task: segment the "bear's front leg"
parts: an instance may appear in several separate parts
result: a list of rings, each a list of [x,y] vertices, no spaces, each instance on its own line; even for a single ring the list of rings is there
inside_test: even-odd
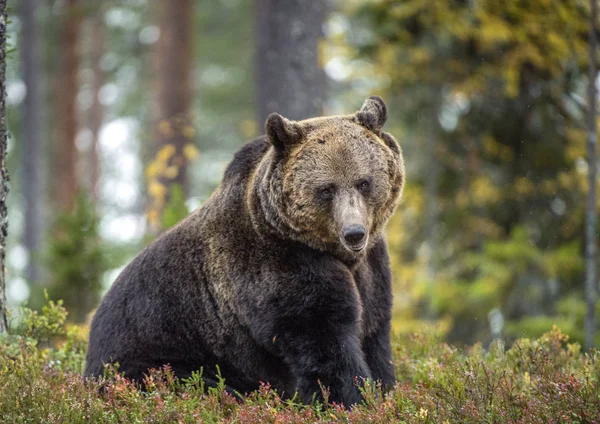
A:
[[[388,321],[379,328],[372,334],[366,336],[363,342],[363,349],[366,361],[372,373],[372,378],[377,381],[380,381],[384,390],[388,390],[392,389],[395,383],[395,376],[394,367],[392,361],[392,357],[390,337],[390,322]]]
[[[372,377],[363,355],[358,338],[354,332],[352,326],[331,326],[324,323],[316,324],[315,328],[308,327],[291,332],[282,338],[281,343],[285,343],[284,352],[284,357],[297,379],[297,390],[303,402],[310,403],[314,397],[322,401],[323,397],[322,389],[328,390],[329,394],[328,398],[330,402],[342,403],[347,407],[360,402],[362,398],[359,387],[364,379]]]
[[[342,403],[347,407],[358,402],[362,399],[358,385],[365,379],[372,377],[361,346],[359,321],[361,308],[358,293],[354,288],[352,279],[345,273],[338,275],[331,272],[325,281],[298,280],[286,281],[274,297],[268,302],[268,306],[261,308],[262,314],[260,329],[261,337],[289,367],[296,380],[297,389],[303,401],[309,403],[315,397],[322,399],[321,386],[329,391],[330,402]]]

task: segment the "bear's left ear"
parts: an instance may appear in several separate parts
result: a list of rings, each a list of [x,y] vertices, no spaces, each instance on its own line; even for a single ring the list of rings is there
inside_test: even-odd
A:
[[[372,96],[366,99],[361,109],[355,114],[358,123],[372,131],[377,133],[381,130],[387,119],[387,108],[385,103],[381,97],[377,96]]]
[[[268,117],[265,124],[266,133],[269,140],[278,151],[283,152],[287,150],[294,145],[300,143],[303,137],[303,132],[301,127],[295,122],[287,119],[276,113],[271,113]]]

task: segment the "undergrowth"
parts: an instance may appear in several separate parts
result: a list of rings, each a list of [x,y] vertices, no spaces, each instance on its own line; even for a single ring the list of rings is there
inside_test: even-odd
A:
[[[364,402],[348,410],[341,405],[315,402],[311,405],[302,405],[293,400],[283,400],[267,385],[239,402],[222,388],[205,388],[200,371],[184,381],[176,379],[168,366],[148,373],[144,390],[140,390],[112,368],[107,368],[106,376],[99,381],[84,382],[81,373],[84,365],[86,333],[79,328],[65,326],[66,312],[60,303],[48,302],[41,314],[22,307],[20,323],[10,336],[0,336],[0,421],[8,423],[197,423],[320,423],[331,422],[364,423],[600,423],[600,353],[582,353],[578,344],[569,344],[567,336],[555,328],[536,340],[521,339],[508,348],[498,341],[487,350],[478,345],[463,351],[441,342],[435,334],[418,334],[394,339],[394,357],[398,382],[391,392],[384,394],[374,383],[366,382],[364,389]]]

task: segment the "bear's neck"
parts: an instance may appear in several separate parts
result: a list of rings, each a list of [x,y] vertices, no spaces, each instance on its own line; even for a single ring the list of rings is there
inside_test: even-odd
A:
[[[281,192],[281,188],[271,182],[277,179],[273,177],[277,172],[281,172],[276,165],[273,167],[273,159],[268,151],[254,171],[246,187],[246,205],[255,231],[258,237],[276,237],[284,241],[286,240],[303,241],[298,231],[294,229],[290,222],[289,223],[280,207]]]

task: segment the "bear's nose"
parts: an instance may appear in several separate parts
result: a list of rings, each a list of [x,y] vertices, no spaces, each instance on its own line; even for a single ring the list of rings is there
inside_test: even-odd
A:
[[[354,245],[360,243],[364,238],[366,233],[365,228],[361,225],[351,225],[344,228],[343,231],[343,236],[347,243]]]

